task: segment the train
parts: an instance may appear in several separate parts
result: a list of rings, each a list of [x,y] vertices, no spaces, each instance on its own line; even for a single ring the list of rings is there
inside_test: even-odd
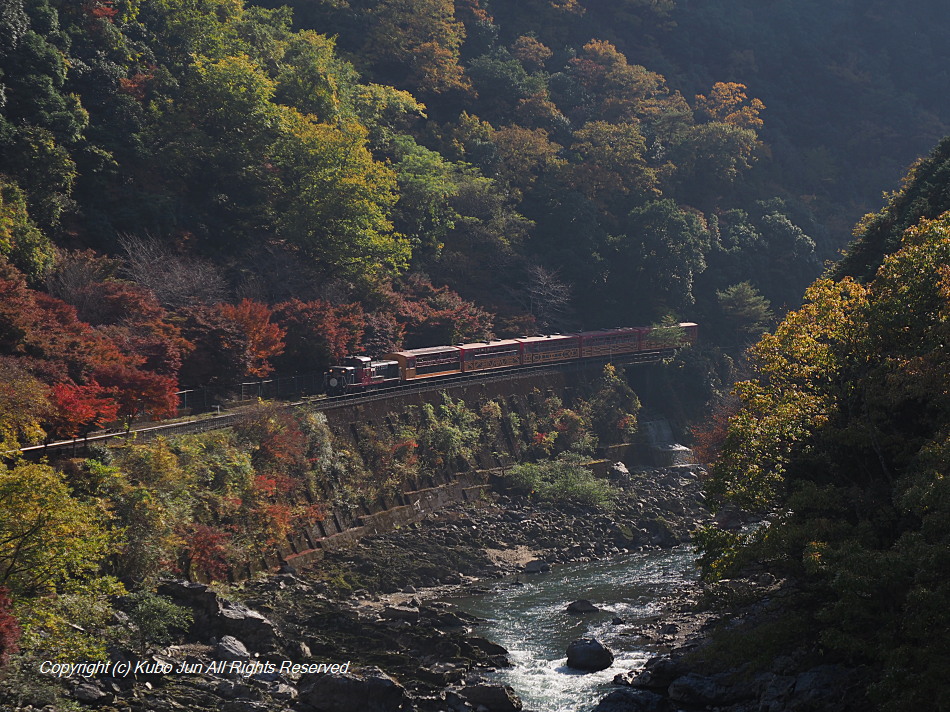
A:
[[[524,337],[420,348],[387,353],[376,359],[366,356],[352,355],[343,359],[341,364],[332,366],[325,374],[324,383],[327,395],[340,395],[448,376],[598,358],[602,359],[634,353],[670,353],[676,349],[697,343],[699,326],[691,321],[668,327],[624,327],[576,333],[537,335]]]

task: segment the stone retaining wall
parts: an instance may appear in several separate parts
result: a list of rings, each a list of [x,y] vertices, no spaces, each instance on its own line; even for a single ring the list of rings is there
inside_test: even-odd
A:
[[[231,571],[232,580],[244,580],[261,571],[275,571],[285,566],[300,567],[321,558],[325,552],[352,546],[363,537],[386,532],[417,521],[447,505],[480,499],[490,488],[489,479],[492,472],[520,459],[519,444],[505,431],[492,446],[475,453],[475,464],[462,463],[456,472],[426,475],[394,499],[380,501],[357,510],[331,510],[324,519],[311,527],[294,532],[280,551],[261,555],[258,560],[247,562]],[[409,394],[399,401],[400,411],[426,403],[441,404],[444,393],[463,401],[476,412],[489,399],[499,399],[504,410],[523,414],[537,405],[533,400],[557,393],[568,402],[576,382],[576,374],[548,373],[536,377],[500,383],[475,383],[456,386],[440,391]],[[328,423],[336,435],[359,445],[360,425],[368,425],[377,433],[391,428],[400,415],[392,412],[393,402],[377,401],[326,411]],[[679,445],[675,453],[660,452],[655,444],[640,437],[637,442],[606,447],[588,464],[597,474],[604,474],[613,462],[622,462],[628,465],[662,466],[677,463],[691,451]],[[500,462],[499,454],[509,462]]]
[[[429,514],[451,504],[476,501],[484,497],[489,488],[487,472],[479,471],[460,475],[451,480],[429,487],[405,492],[400,495],[397,502],[381,502],[374,508],[360,512],[333,510],[321,521],[310,527],[289,535],[287,544],[280,551],[272,554],[262,554],[260,560],[247,562],[242,566],[233,568],[229,575],[232,581],[244,580],[259,572],[274,571],[286,566],[299,567],[320,559],[326,551],[335,551],[352,546],[362,538],[393,530],[420,520]]]

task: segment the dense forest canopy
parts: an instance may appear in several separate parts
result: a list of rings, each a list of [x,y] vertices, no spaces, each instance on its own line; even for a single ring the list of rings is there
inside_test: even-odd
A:
[[[944,131],[936,73],[914,82],[909,69],[925,55],[938,62],[943,43],[917,41],[907,56],[894,48],[914,31],[931,32],[916,6],[900,12],[879,4],[836,3],[806,12],[786,2],[751,4],[537,0],[515,5],[484,0],[347,0],[281,4],[243,0],[13,0],[0,14],[0,251],[7,296],[2,357],[44,394],[26,432],[74,432],[95,420],[172,412],[176,387],[226,386],[277,371],[319,371],[345,353],[539,331],[691,319],[705,323],[711,344],[737,345],[760,331],[771,313],[797,305],[802,289],[843,243],[841,224],[851,222],[883,177]],[[67,333],[84,348],[65,349]]]
[[[948,232],[950,141],[913,163],[948,131],[946,24],[950,7],[926,1],[705,0],[7,0],[0,4],[0,450],[177,412],[179,389],[205,387],[217,398],[243,379],[321,371],[344,355],[556,330],[688,320],[701,321],[707,349],[678,364],[679,381],[704,393],[727,389],[732,361],[714,347],[737,353],[782,314],[785,320],[751,351],[755,376],[737,386],[733,415],[703,437],[719,455],[709,487],[721,500],[786,513],[748,539],[707,531],[705,564],[714,578],[753,557],[801,579],[814,604],[808,622],[823,650],[883,673],[874,692],[888,710],[896,696],[919,708],[948,664],[945,649],[927,645],[935,626],[947,628],[946,529]],[[24,646],[58,657],[103,655],[71,621],[101,626],[121,585],[171,571],[221,577],[229,554],[275,545],[296,522],[319,520],[328,490],[356,502],[448,457],[441,447],[472,448],[480,424],[501,428],[498,404],[478,414],[448,401],[424,413],[425,427],[361,454],[333,448],[326,422],[261,409],[240,428],[208,439],[128,447],[114,463],[107,454],[61,471],[45,464],[0,463],[0,660],[23,632]],[[636,397],[610,372],[588,405],[574,411],[553,400],[527,429],[548,456],[611,436],[597,418],[633,424]],[[848,243],[851,227],[912,162],[911,173],[882,209],[860,219],[845,259],[801,294]],[[397,478],[380,486],[360,462],[391,468]]]

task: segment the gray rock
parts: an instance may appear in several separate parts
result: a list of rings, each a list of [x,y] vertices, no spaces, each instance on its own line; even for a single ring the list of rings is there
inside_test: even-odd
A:
[[[538,573],[550,571],[550,564],[545,561],[538,559],[526,562],[524,569],[525,573]]]
[[[467,686],[460,691],[461,696],[472,705],[477,707],[482,706],[491,712],[520,712],[523,708],[522,703],[510,686],[482,683]]]
[[[269,707],[265,702],[246,700],[232,700],[224,702],[220,707],[221,712],[268,712]]]
[[[566,612],[574,614],[581,614],[595,612],[601,610],[595,606],[587,599],[579,599],[569,604],[566,608]]]
[[[244,643],[232,636],[226,635],[221,638],[216,647],[216,655],[219,659],[226,660],[249,660],[250,654]]]
[[[242,604],[223,599],[210,587],[204,584],[184,581],[165,581],[158,588],[158,594],[170,597],[180,604],[190,607],[194,614],[193,629],[207,635],[228,635],[240,638],[257,651],[273,649],[278,641],[276,629],[273,623],[259,612],[250,609]]]
[[[277,641],[277,633],[274,624],[260,613],[240,604],[223,600],[221,608],[215,624],[226,634],[238,637],[257,650],[270,649]]]
[[[298,690],[292,686],[284,683],[278,683],[271,693],[273,696],[279,699],[292,700],[297,698],[299,694]]]
[[[788,710],[808,710],[822,708],[831,709],[839,705],[849,694],[850,681],[850,674],[845,668],[835,665],[818,666],[796,676],[794,686],[788,706]]]
[[[607,479],[623,485],[630,484],[632,480],[629,470],[623,462],[616,462],[609,467],[606,473]]]
[[[251,691],[250,687],[242,683],[231,680],[223,680],[215,686],[215,693],[219,696],[226,699],[230,699],[243,697],[247,697]]]
[[[400,712],[404,704],[408,700],[405,689],[394,679],[377,668],[369,668],[359,675],[352,673],[307,675],[301,680],[298,701],[306,704],[318,712]]]
[[[794,691],[795,680],[792,676],[776,675],[770,673],[760,679],[761,687],[759,698],[759,709],[763,712],[783,712],[789,708],[788,701]]]
[[[592,712],[669,712],[670,706],[665,698],[655,693],[645,690],[623,688],[612,692],[602,699]]]
[[[411,622],[418,622],[420,614],[418,607],[396,605],[398,606],[388,606],[384,607],[380,614],[384,618],[391,620],[403,620]]]
[[[573,641],[567,648],[567,665],[572,668],[587,671],[596,671],[605,669],[611,666],[614,660],[613,653],[599,641],[593,638],[586,638]]]
[[[719,528],[732,530],[740,528],[743,524],[743,518],[741,510],[731,504],[725,506],[717,512],[714,518],[714,522]]]
[[[78,701],[90,704],[106,704],[112,701],[113,695],[101,689],[96,685],[90,682],[83,682],[78,685],[73,692],[74,696]]]
[[[676,679],[669,685],[668,692],[670,698],[677,702],[694,705],[708,705],[720,700],[723,694],[721,686],[712,678],[694,673],[690,673]]]
[[[464,640],[474,648],[480,650],[490,657],[507,660],[508,651],[503,647],[493,642],[478,636],[470,636]],[[506,661],[505,665],[509,664]]]
[[[457,628],[464,627],[467,623],[467,621],[457,614],[451,611],[446,611],[438,614],[434,619],[435,626],[441,628]]]
[[[682,675],[683,671],[679,663],[666,656],[650,658],[644,669],[628,683],[634,687],[665,690],[676,679]]]

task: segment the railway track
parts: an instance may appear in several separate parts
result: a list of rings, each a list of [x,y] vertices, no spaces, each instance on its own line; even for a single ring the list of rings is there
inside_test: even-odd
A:
[[[674,348],[655,351],[639,352],[609,357],[542,365],[522,366],[493,373],[454,374],[420,382],[411,382],[364,393],[335,396],[317,396],[279,404],[283,408],[305,407],[319,412],[366,403],[388,400],[397,400],[407,395],[437,391],[447,391],[463,386],[511,381],[551,373],[581,372],[610,363],[629,364],[658,362],[673,355]],[[198,433],[227,428],[247,417],[249,411],[238,409],[233,412],[194,418],[190,420],[143,426],[126,431],[90,434],[86,437],[58,441],[20,448],[21,456],[32,459],[71,451],[77,452],[95,444],[104,444],[120,439],[134,439],[140,442],[162,437]]]

